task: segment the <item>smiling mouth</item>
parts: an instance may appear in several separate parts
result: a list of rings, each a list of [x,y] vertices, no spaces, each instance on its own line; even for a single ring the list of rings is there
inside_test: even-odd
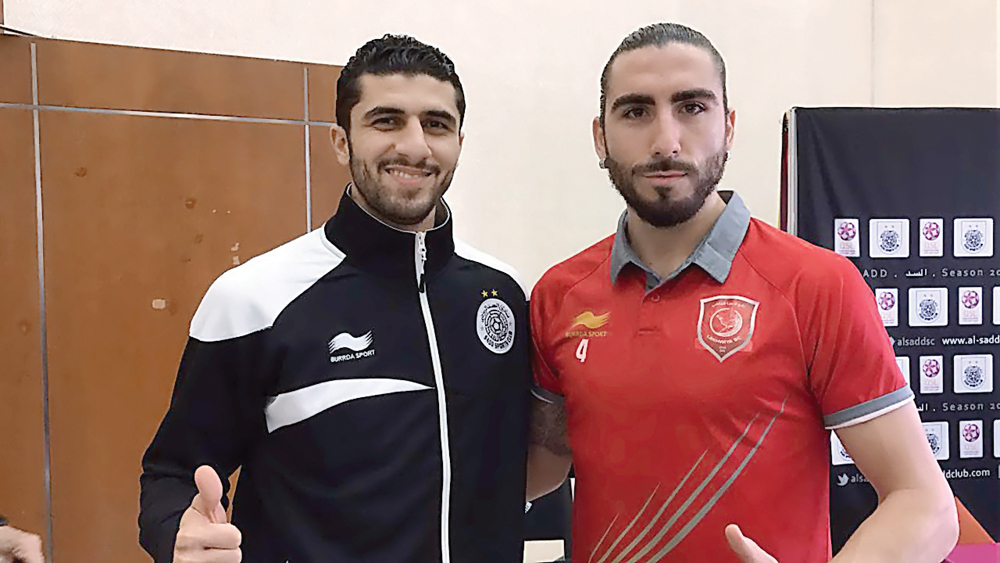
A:
[[[398,166],[390,166],[385,168],[384,167],[384,172],[397,177],[407,179],[418,179],[430,177],[434,174],[432,171],[421,168]]]

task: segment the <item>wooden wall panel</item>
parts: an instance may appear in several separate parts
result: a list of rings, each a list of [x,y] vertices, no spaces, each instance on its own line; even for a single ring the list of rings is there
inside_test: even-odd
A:
[[[331,123],[336,122],[334,109],[336,92],[336,83],[342,67],[321,65],[306,65],[309,72],[309,103],[310,121],[317,121]]]
[[[330,127],[313,125],[310,132],[311,176],[311,215],[313,228],[317,228],[334,214],[345,187],[351,179],[349,169],[339,164],[335,155],[330,134]]]
[[[7,35],[0,35],[0,102],[28,104],[32,103],[31,59],[30,52],[30,39]]]
[[[43,195],[45,222],[50,375],[54,557],[57,563],[80,561],[146,561],[136,542],[140,459],[166,409],[190,319],[209,283],[225,269],[305,232],[304,152],[302,126],[208,121],[59,112],[45,112],[42,119]]]
[[[304,120],[304,83],[302,65],[295,63],[192,53],[57,41],[38,40],[38,62],[40,103],[48,105],[175,112]]]
[[[47,526],[44,473],[43,396],[37,251],[33,132],[32,114],[29,110],[0,109],[0,153],[3,157],[3,166],[0,170],[0,277],[3,289],[0,293],[0,348],[3,352],[3,361],[0,365],[0,495],[0,511],[10,518],[12,524],[44,536]]]

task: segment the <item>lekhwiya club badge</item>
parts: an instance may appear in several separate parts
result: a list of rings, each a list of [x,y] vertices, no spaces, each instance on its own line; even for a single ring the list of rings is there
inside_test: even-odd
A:
[[[759,307],[759,302],[740,296],[716,296],[700,300],[701,305],[698,328],[698,341],[721,362],[749,344],[754,330],[756,314]]]

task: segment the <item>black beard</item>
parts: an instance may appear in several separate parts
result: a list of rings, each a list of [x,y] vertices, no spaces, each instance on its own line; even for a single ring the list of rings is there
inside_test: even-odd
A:
[[[610,157],[606,158],[609,178],[628,206],[633,209],[643,221],[657,228],[672,227],[690,220],[703,206],[708,197],[715,189],[722,177],[729,153],[724,148],[717,153],[708,158],[701,167],[672,158],[660,158],[635,166],[629,171],[620,163]],[[671,199],[670,188],[655,187],[658,197],[652,202],[639,196],[635,187],[634,178],[644,173],[670,170],[685,172],[695,185],[691,195],[682,199]]]
[[[400,205],[391,199],[388,192],[365,163],[355,159],[350,141],[348,141],[349,155],[349,166],[353,183],[371,209],[382,219],[392,224],[402,226],[410,226],[418,224],[434,211],[438,203],[450,186],[455,170],[450,170],[436,185],[428,202],[418,207]],[[376,170],[395,165],[414,166],[435,174],[440,173],[440,166],[410,163],[404,156],[376,162]]]

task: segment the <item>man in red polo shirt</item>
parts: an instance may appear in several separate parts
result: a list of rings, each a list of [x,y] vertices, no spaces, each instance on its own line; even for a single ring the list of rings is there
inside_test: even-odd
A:
[[[828,502],[830,435],[832,429],[880,495],[880,505],[840,552],[835,561],[941,562],[957,540],[957,518],[951,492],[931,453],[908,387],[903,380],[868,288],[851,262],[753,219],[737,194],[726,200],[716,191],[733,138],[736,114],[728,108],[723,59],[703,35],[677,24],[656,24],[636,31],[614,52],[602,75],[601,115],[592,124],[597,154],[627,206],[613,235],[549,270],[533,290],[531,312],[538,389],[529,467],[529,499],[559,486],[572,462],[576,474],[573,562],[667,562],[815,563],[831,559]]]

